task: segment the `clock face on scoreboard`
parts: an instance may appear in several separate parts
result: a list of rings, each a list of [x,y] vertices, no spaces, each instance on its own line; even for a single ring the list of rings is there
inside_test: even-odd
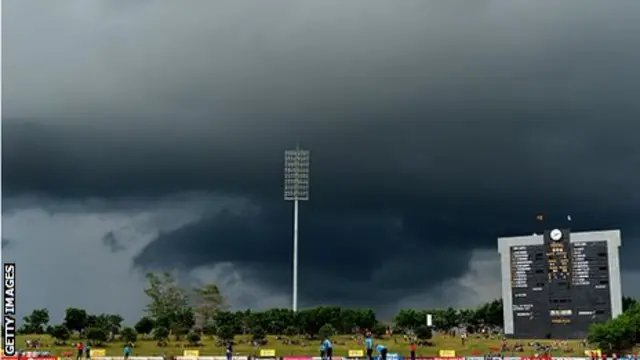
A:
[[[562,239],[562,231],[558,229],[555,229],[550,232],[550,236],[551,240],[556,241],[558,241]]]

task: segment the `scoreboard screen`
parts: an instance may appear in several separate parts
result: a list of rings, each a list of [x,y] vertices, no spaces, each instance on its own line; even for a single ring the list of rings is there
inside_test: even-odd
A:
[[[602,322],[611,318],[612,314],[609,278],[607,241],[571,242],[569,230],[555,230],[550,232],[545,232],[543,244],[515,246],[510,247],[511,294],[513,317],[513,337],[524,339],[580,339],[586,336],[590,324]]]

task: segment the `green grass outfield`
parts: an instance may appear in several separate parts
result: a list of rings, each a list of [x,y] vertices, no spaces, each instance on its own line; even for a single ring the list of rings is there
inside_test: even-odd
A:
[[[490,352],[492,348],[499,348],[503,342],[497,339],[485,339],[470,337],[467,342],[466,346],[462,346],[460,339],[442,335],[436,335],[432,340],[433,346],[427,347],[418,347],[416,356],[437,356],[439,350],[454,350],[458,356],[473,356]],[[248,337],[236,336],[235,341],[234,351],[238,356],[259,355],[261,349],[274,349],[277,356],[289,356],[293,355],[310,356],[319,356],[319,341],[312,342],[298,339],[301,345],[286,345],[280,340],[273,336],[268,336],[268,344],[260,348],[254,347],[248,344]],[[158,347],[155,341],[149,340],[138,340],[133,350],[132,356],[182,355],[184,350],[197,349],[201,356],[216,356],[224,354],[224,348],[215,346],[216,340],[205,336],[200,347],[191,347],[184,341],[170,341],[168,347]],[[75,351],[72,344],[80,340],[71,338],[65,346],[54,346],[54,340],[46,335],[27,335],[18,337],[18,348],[25,349],[25,339],[40,339],[42,345],[39,351],[51,351],[53,355],[60,356],[63,352]],[[358,350],[363,348],[362,344],[354,340],[352,336],[336,336],[332,338],[334,345],[334,356],[346,356],[349,350]],[[387,346],[390,352],[395,352],[406,355],[409,351],[407,342],[400,336],[386,336],[375,341]],[[552,353],[556,356],[585,356],[579,341],[568,341],[564,350],[558,349]],[[124,343],[116,341],[104,345],[108,356],[122,356]],[[524,352],[513,353],[513,356],[529,356],[535,354],[535,349],[528,346],[529,341],[519,341],[519,343],[525,345]],[[540,343],[552,345],[555,341],[545,340],[534,340]],[[511,339],[507,344],[512,345],[517,341]],[[566,348],[573,349],[569,352]]]

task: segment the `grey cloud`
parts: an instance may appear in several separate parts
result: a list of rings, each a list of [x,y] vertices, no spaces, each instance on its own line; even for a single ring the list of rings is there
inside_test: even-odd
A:
[[[2,248],[6,249],[14,245],[12,241],[8,239],[3,237],[1,241],[1,244]]]
[[[305,301],[388,302],[463,275],[474,250],[495,248],[495,237],[536,231],[533,215],[544,211],[555,225],[572,213],[576,229],[621,228],[628,239],[639,237],[634,217],[640,197],[635,183],[640,147],[638,140],[638,46],[640,2],[617,2],[615,6],[595,2],[531,3],[479,0],[472,6],[408,0],[400,2],[195,2],[190,7],[158,2],[115,3],[70,1],[55,5],[18,2],[6,4],[3,145],[4,195],[14,199],[38,195],[64,202],[98,198],[121,207],[190,191],[244,199],[226,212],[199,214],[177,229],[165,229],[138,253],[134,263],[142,268],[163,264],[191,269],[229,261],[246,282],[253,278],[281,290],[289,285],[291,208],[282,201],[282,151],[298,142],[312,151],[312,201],[303,205],[301,230]],[[366,299],[366,290],[376,288],[385,294],[378,299]],[[313,293],[315,284],[322,284],[322,294]],[[624,258],[624,268],[636,268]]]
[[[120,210],[116,203],[113,210],[106,212],[101,208],[95,211],[88,205],[66,201],[67,207],[77,211],[53,213],[37,205],[3,214],[3,236],[20,245],[3,248],[2,256],[5,261],[17,262],[20,282],[17,295],[21,304],[18,315],[20,319],[33,309],[45,307],[49,309],[54,323],[61,321],[64,315],[64,309],[70,306],[81,307],[93,312],[110,312],[122,314],[128,324],[134,324],[141,314],[148,299],[144,294],[145,276],[131,267],[131,259],[160,233],[183,226],[199,217],[202,212],[202,199],[184,194],[169,200],[137,205],[131,209]],[[234,268],[227,265],[217,265],[180,273],[181,279],[188,283],[192,277],[220,284],[237,307],[250,306],[265,306],[280,302],[279,294],[270,293],[261,286],[239,276],[235,271],[221,271]],[[127,245],[122,251],[114,252],[108,251],[101,242],[105,234],[115,233],[119,241]],[[211,213],[219,200],[214,196],[209,196],[207,200]],[[242,301],[240,294],[247,294],[260,300],[247,303]],[[49,282],[53,268],[60,276],[61,282]],[[78,292],[78,289],[93,289],[80,296],[68,296]],[[122,301],[124,295],[128,301]]]
[[[125,246],[119,241],[117,237],[113,231],[109,231],[103,236],[101,240],[103,244],[104,245],[110,249],[110,251],[114,252],[118,252],[124,250]]]

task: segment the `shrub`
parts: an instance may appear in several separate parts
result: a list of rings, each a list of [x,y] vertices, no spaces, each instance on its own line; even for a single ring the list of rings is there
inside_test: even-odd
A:
[[[162,347],[167,345],[167,341],[170,333],[169,329],[163,326],[161,326],[154,329],[153,334],[154,340],[156,340],[158,345]]]
[[[430,340],[432,337],[432,329],[425,325],[421,325],[415,329],[415,333],[416,337],[420,340]]]
[[[198,346],[200,344],[201,338],[199,331],[191,330],[187,335],[187,339],[190,345],[194,346]]]
[[[135,343],[137,339],[137,334],[136,330],[130,327],[124,327],[120,333],[120,337],[124,342],[129,343]]]

